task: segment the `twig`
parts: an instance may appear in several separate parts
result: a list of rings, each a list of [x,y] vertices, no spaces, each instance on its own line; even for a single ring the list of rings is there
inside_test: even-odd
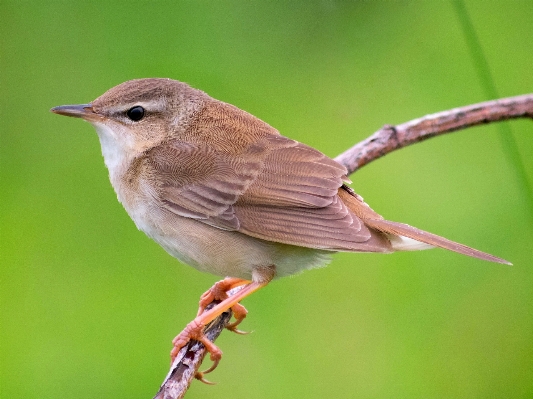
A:
[[[496,100],[458,108],[430,115],[395,126],[387,125],[334,159],[345,166],[350,174],[367,164],[397,149],[443,134],[481,124],[525,117],[533,118],[533,93],[504,99]],[[157,394],[154,399],[178,399],[183,397],[200,366],[205,354],[205,346],[193,340],[181,351]],[[224,313],[216,319],[206,328],[205,333],[210,340],[214,341],[220,334],[231,317],[231,310]],[[211,303],[208,308],[215,305]]]
[[[525,117],[533,118],[533,94],[525,95],[484,102],[437,113],[394,126],[387,125],[366,139],[357,144],[335,158],[336,161],[344,165],[348,170],[350,174],[371,162],[393,151],[436,136],[476,125]]]

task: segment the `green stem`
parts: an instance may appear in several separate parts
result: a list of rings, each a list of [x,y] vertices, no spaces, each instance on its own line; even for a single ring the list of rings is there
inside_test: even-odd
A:
[[[464,3],[462,0],[453,0],[452,2],[458,17],[464,37],[471,54],[475,68],[483,90],[488,99],[495,99],[500,97],[496,89],[488,63],[475,30]],[[526,203],[526,209],[528,212],[531,223],[533,226],[533,190],[528,180],[527,174],[519,152],[517,144],[512,131],[508,123],[499,123],[497,127],[501,144],[505,155],[509,164],[513,169],[523,199]]]

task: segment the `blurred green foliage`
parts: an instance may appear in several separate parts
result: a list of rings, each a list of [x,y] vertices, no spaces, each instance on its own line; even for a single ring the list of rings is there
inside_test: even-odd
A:
[[[108,180],[96,136],[91,125],[51,114],[48,110],[55,105],[89,102],[109,88],[133,77],[168,77],[181,80],[252,113],[279,129],[281,133],[335,156],[387,123],[399,123],[431,113],[486,100],[452,4],[445,2],[294,1],[290,2],[128,2],[4,1],[0,3],[1,244],[0,397],[5,398],[148,398],[155,393],[167,370],[170,341],[195,314],[198,296],[217,279],[178,263],[136,229],[117,201]],[[402,221],[509,259],[514,267],[491,264],[440,250],[388,255],[338,254],[329,267],[278,281],[244,301],[251,313],[242,328],[256,331],[245,337],[226,333],[217,341],[226,356],[210,379],[220,382],[215,387],[194,383],[187,397],[274,398],[418,398],[531,397],[533,393],[533,232],[530,214],[512,169],[507,163],[493,124],[427,141],[387,156],[353,175],[353,187],[385,218]],[[501,96],[533,92],[533,8],[530,1],[465,3]],[[529,178],[533,182],[533,126],[530,120],[509,122]]]

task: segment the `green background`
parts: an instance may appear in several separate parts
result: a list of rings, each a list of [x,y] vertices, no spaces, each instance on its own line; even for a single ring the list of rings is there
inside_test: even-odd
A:
[[[168,368],[170,341],[195,314],[198,298],[217,278],[180,264],[136,229],[112,191],[93,127],[81,121],[48,113],[52,106],[89,102],[114,85],[136,77],[168,77],[185,81],[268,122],[284,134],[335,156],[387,123],[396,124],[428,114],[488,99],[478,77],[454,7],[449,2],[173,2],[0,2],[1,249],[1,364],[0,397],[5,398],[148,398],[154,395]],[[442,250],[383,255],[338,253],[329,267],[278,281],[244,301],[250,313],[242,328],[255,332],[244,337],[225,332],[217,342],[225,354],[220,366],[209,378],[219,383],[214,387],[195,382],[186,397],[271,398],[512,398],[533,397],[533,214],[501,145],[497,125],[488,125],[433,139],[389,155],[352,175],[353,186],[374,209],[389,219],[408,223],[513,261],[512,267],[484,262]],[[533,8],[530,1],[479,2],[465,3],[501,97],[533,92]],[[533,125],[530,119],[509,122],[531,185],[533,181]]]

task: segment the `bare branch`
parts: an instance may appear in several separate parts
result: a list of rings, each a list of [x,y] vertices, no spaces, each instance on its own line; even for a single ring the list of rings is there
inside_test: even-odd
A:
[[[363,166],[397,149],[440,135],[476,125],[524,117],[533,118],[533,94],[519,96],[486,102],[454,109],[430,115],[395,126],[387,125],[369,137],[335,158],[339,162],[346,166],[350,174]],[[183,397],[199,368],[206,353],[205,348],[202,344],[196,341],[192,341],[179,353],[159,391],[153,399],[178,399]],[[231,311],[224,313],[206,327],[205,334],[212,342],[218,337],[232,316]],[[242,287],[239,287],[229,292],[230,296]],[[209,309],[217,303],[213,302],[206,308]]]
[[[345,166],[350,174],[371,162],[393,151],[438,135],[448,133],[476,125],[524,117],[533,118],[533,94],[519,96],[485,102],[458,108],[430,115],[395,126],[386,125],[372,135],[336,157],[335,160]]]

